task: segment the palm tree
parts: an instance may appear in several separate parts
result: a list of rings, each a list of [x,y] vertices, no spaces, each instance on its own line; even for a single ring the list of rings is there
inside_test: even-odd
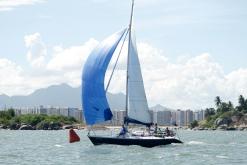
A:
[[[247,107],[247,103],[246,105],[247,102],[243,96],[241,95],[240,95],[238,100],[239,104],[238,109],[237,107],[238,111],[242,111],[246,109]]]
[[[239,97],[239,104],[240,106],[244,106],[245,104],[245,99],[241,94]]]
[[[206,108],[205,113],[205,118],[208,118],[210,116],[215,115],[215,109],[213,108]]]
[[[234,110],[234,107],[231,101],[229,101],[228,104],[228,106],[231,111]]]
[[[219,96],[216,96],[215,101],[216,106],[218,109],[221,104],[221,100]]]
[[[220,112],[223,113],[230,111],[231,111],[231,108],[228,103],[224,102],[222,103],[221,104],[221,105],[219,109]]]
[[[245,101],[245,106],[244,113],[247,113],[247,98]]]

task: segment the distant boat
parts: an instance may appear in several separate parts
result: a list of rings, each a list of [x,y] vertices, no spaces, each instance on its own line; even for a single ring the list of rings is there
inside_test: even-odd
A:
[[[135,38],[132,28],[132,21],[134,4],[134,0],[132,2],[131,14],[129,27],[113,34],[98,45],[90,54],[84,66],[82,78],[82,102],[86,124],[90,126],[104,122],[112,119],[113,116],[106,97],[106,93],[111,80],[112,75],[115,69],[118,59],[117,59],[108,83],[105,89],[105,74],[110,61],[117,47],[121,44],[119,55],[120,55],[123,45],[128,35],[128,48],[126,86],[126,115],[124,121],[126,128],[130,123],[137,124],[149,127],[152,125],[151,115],[150,115],[145,92],[141,70],[138,55]],[[89,131],[88,137],[94,145],[106,144],[123,145],[137,145],[145,147],[151,147],[175,143],[182,143],[179,139],[174,136],[157,136],[153,134],[145,135],[146,136],[128,134],[124,136],[108,136],[90,135]],[[123,40],[122,44],[119,43]]]

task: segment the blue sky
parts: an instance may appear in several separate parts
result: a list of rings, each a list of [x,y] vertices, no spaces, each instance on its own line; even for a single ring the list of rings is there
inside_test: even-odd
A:
[[[245,59],[247,48],[245,44],[247,40],[247,12],[246,8],[247,2],[243,0],[233,1],[235,0],[177,0],[171,1],[161,0],[152,2],[137,0],[135,8],[135,26],[137,33],[138,40],[148,42],[157,47],[164,50],[167,56],[172,60],[183,54],[193,56],[203,52],[209,52],[217,62],[224,66],[224,70],[228,72],[238,68],[246,66]],[[129,1],[115,0],[89,0],[85,1],[77,0],[72,1],[60,0],[52,0],[32,5],[22,5],[14,7],[11,11],[0,11],[1,26],[0,35],[1,36],[0,43],[1,47],[0,51],[1,57],[5,57],[22,64],[25,64],[25,58],[21,57],[27,52],[23,40],[23,36],[37,32],[41,34],[44,41],[49,45],[55,45],[60,44],[64,46],[68,46],[82,43],[92,37],[101,40],[109,34],[122,28],[128,24],[130,5]]]
[[[56,55],[58,50],[63,55],[72,50],[77,46],[83,46],[83,52],[90,52],[86,45],[95,45],[100,41],[114,32],[128,26],[130,12],[131,0],[75,0],[71,1],[65,0],[0,0],[0,59],[7,59],[11,68],[20,69],[17,74],[19,81],[34,78],[38,85],[31,85],[23,87],[23,84],[13,84],[8,88],[7,82],[0,84],[0,93],[5,93],[10,95],[29,93],[38,88],[56,83],[63,82],[62,79],[68,78],[65,70],[60,70],[59,75],[52,75],[49,82],[43,79],[47,70],[42,68],[46,68]],[[198,59],[197,57],[204,54],[205,59],[218,66],[222,77],[227,79],[237,72],[245,73],[247,66],[246,61],[247,49],[246,45],[247,39],[247,1],[243,0],[154,0],[136,0],[134,15],[134,23],[138,43],[153,50],[157,50],[168,62],[167,65],[179,67],[182,60],[182,65],[187,66],[188,61]],[[208,100],[218,94],[228,99],[232,93],[224,93],[222,88],[219,92],[206,93]],[[233,94],[234,97],[240,94],[247,94],[246,90],[242,89],[246,83],[245,78],[241,77],[242,83],[241,90]],[[37,46],[27,46],[27,39],[34,37],[35,43],[32,44]],[[37,58],[44,63],[37,68],[37,61],[33,63]],[[162,100],[149,99],[154,103],[163,103]],[[186,107],[199,107],[199,105],[192,103]],[[152,91],[148,84],[147,94]],[[79,84],[78,83],[67,82],[75,86]],[[79,70],[72,72],[75,74],[79,73]],[[165,93],[172,89],[164,89]],[[175,107],[186,105],[181,103]],[[34,55],[34,51],[38,52],[38,55]],[[156,66],[156,62],[149,65]],[[7,71],[1,75],[7,75]],[[146,78],[147,82],[152,78]],[[30,51],[30,57],[27,56]],[[164,101],[164,104],[170,104]],[[42,55],[42,59],[38,58]],[[210,105],[207,101],[206,105]]]

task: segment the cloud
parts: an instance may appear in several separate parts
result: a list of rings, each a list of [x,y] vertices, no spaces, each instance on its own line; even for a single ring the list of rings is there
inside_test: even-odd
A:
[[[40,67],[44,66],[45,58],[47,54],[47,50],[45,44],[43,42],[39,33],[33,33],[35,34],[27,35],[24,38],[24,39],[26,47],[29,49],[27,53],[27,59],[30,64],[35,67]]]
[[[77,69],[81,69],[83,64],[87,58],[87,57],[92,50],[98,43],[99,42],[92,38],[82,45],[78,46],[73,46],[65,49],[60,46],[58,46],[54,47],[54,53],[52,59],[48,62],[47,67],[48,70],[59,71],[69,71]]]
[[[247,69],[240,68],[240,69],[233,71],[229,74],[226,77],[225,91],[226,92],[228,96],[235,95],[233,96],[238,96],[240,94],[247,94]]]
[[[203,54],[190,58],[186,61],[178,63],[172,63],[166,59],[162,60],[163,59],[159,57],[163,54],[158,54],[154,58],[159,60],[154,63],[150,63],[150,60],[146,59],[141,60],[143,66],[143,75],[146,89],[147,97],[150,102],[154,104],[160,103],[173,108],[179,108],[183,109],[188,108],[197,109],[214,106],[214,98],[217,96],[221,96],[224,101],[232,100],[236,105],[236,99],[240,94],[247,95],[246,87],[247,83],[246,75],[247,69],[243,69],[232,72],[228,74],[225,74],[222,67],[218,63],[213,60],[212,56],[208,53],[203,53]],[[160,64],[163,63],[163,66],[157,67],[152,69],[144,67],[148,65],[156,66],[155,63]],[[142,51],[146,53],[145,48],[141,48]]]
[[[148,83],[147,93],[150,93],[147,96],[151,102],[159,102],[165,104],[169,107],[182,108],[199,108],[208,106],[212,105],[214,97],[218,95],[223,95],[220,85],[224,80],[224,75],[221,67],[211,59],[211,57],[209,54],[205,53],[190,59],[184,63],[179,64],[170,62],[166,63],[164,62],[164,67],[151,70],[144,69],[144,78]]]
[[[0,59],[0,90],[1,88],[0,94],[6,94],[11,96],[16,95],[27,95],[34,91],[35,90],[49,86],[55,84],[59,84],[63,81],[63,76],[54,73],[50,73],[47,71],[40,72],[37,68],[28,68],[28,66],[26,71],[24,68],[17,64],[7,59],[1,58]]]
[[[37,3],[41,3],[46,1],[44,0],[1,0],[0,3],[0,11],[8,11],[12,10],[16,7],[26,5],[33,5]]]
[[[60,46],[54,46],[52,53],[53,54],[47,55],[46,51],[46,47],[41,38],[41,36],[38,32],[24,37],[25,44],[28,49],[27,58],[31,65],[24,67],[27,69],[23,69],[23,68],[17,64],[7,59],[0,59],[0,76],[1,80],[0,85],[1,93],[7,94],[11,96],[14,95],[26,95],[38,89],[50,86],[51,85],[65,83],[75,87],[79,86],[81,82],[81,75],[82,67],[89,54],[93,48],[97,45],[98,41],[90,39],[82,45],[67,47],[69,48],[63,48]]]
[[[208,107],[214,107],[214,98],[219,95],[225,101],[232,100],[236,105],[239,94],[247,95],[247,68],[234,71],[228,74],[225,74],[221,65],[217,63],[209,53],[203,53],[194,57],[184,57],[176,62],[172,62],[167,58],[163,51],[158,49],[147,43],[139,43],[138,45],[139,55],[146,92],[147,97],[150,105],[159,104],[157,103],[163,104],[168,107],[175,108],[185,109],[189,108],[194,109],[198,109]],[[125,73],[120,66],[121,69],[117,70],[112,80],[109,90],[114,93],[119,91],[124,92],[125,90]],[[123,65],[121,60],[119,65]],[[105,76],[109,78],[109,73]],[[116,86],[113,84],[119,84]]]
[[[156,48],[150,44],[146,43],[138,43],[139,57],[148,101],[150,106],[158,103],[173,108],[188,109],[186,108],[197,109],[214,106],[214,98],[219,95],[224,101],[232,100],[236,105],[238,96],[241,94],[247,97],[247,68],[241,68],[226,74],[220,64],[216,62],[211,54],[206,52],[193,57],[188,55],[186,57],[182,56],[177,62],[171,62],[166,56],[165,51]],[[99,42],[94,39],[90,39],[86,42],[82,44],[65,48],[61,46],[54,46],[51,54],[47,54],[42,51],[46,48],[39,33],[36,33],[25,37],[25,43],[31,55],[27,59],[32,63],[41,57],[46,59],[36,63],[42,63],[42,67],[37,67],[34,65],[30,65],[27,71],[21,67],[7,59],[0,59],[0,73],[1,83],[0,81],[1,92],[11,95],[22,94],[28,94],[37,89],[46,87],[55,84],[66,83],[74,87],[78,87],[81,82],[81,76],[82,68],[88,56],[92,50]],[[109,91],[114,93],[125,92],[126,72],[126,59],[127,51],[125,46],[123,53],[120,57],[118,65],[110,85]],[[109,67],[106,77],[107,82],[118,51],[116,51]],[[38,51],[31,51],[35,45],[42,45]]]
[[[207,53],[194,57],[182,62],[178,63],[173,63],[168,60],[165,56],[163,51],[153,47],[149,44],[145,43],[139,43],[138,46],[140,63],[141,65],[142,71],[147,97],[151,105],[159,103],[164,104],[173,108],[180,108],[184,107],[188,108],[195,107],[201,107],[201,105],[207,106],[208,104],[213,102],[208,100],[214,98],[217,91],[212,90],[207,92],[210,88],[214,88],[216,82],[224,79],[224,74],[219,64],[215,63],[209,54]],[[121,66],[121,69],[116,71],[115,75],[112,80],[115,83],[111,83],[109,90],[115,93],[118,91],[125,92],[125,76],[126,72],[122,70]],[[203,98],[204,103],[198,102],[198,98]],[[123,60],[120,60],[120,65],[123,66]],[[209,102],[204,102],[206,97]],[[109,73],[108,73],[106,77],[109,77]],[[114,84],[118,84],[118,85],[114,87]],[[211,76],[211,79],[207,78]],[[195,88],[196,84],[198,88]]]
[[[46,65],[45,69],[51,74],[52,73],[58,76],[56,81],[58,81],[55,83],[66,83],[74,87],[80,86],[81,82],[81,76],[82,68],[88,56],[93,49],[98,43],[99,42],[92,38],[88,40],[88,41],[81,45],[77,46],[72,46],[68,48],[63,48],[60,46],[55,46],[53,49],[53,54],[51,58]]]
[[[23,90],[22,85],[26,84],[25,83],[25,79],[23,76],[24,71],[23,70],[22,68],[13,62],[9,60],[4,58],[0,58],[0,89],[1,89],[0,93],[4,93],[12,95],[12,94],[16,94]]]

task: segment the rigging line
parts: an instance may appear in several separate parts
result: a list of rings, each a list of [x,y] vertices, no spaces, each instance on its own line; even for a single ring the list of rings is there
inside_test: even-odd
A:
[[[129,32],[129,31],[128,29],[125,35],[124,39],[119,52],[117,59],[115,63],[111,74],[109,80],[107,84],[106,91],[107,93],[111,80],[113,75],[118,62],[120,55],[122,51],[122,49],[124,45],[126,38]]]

